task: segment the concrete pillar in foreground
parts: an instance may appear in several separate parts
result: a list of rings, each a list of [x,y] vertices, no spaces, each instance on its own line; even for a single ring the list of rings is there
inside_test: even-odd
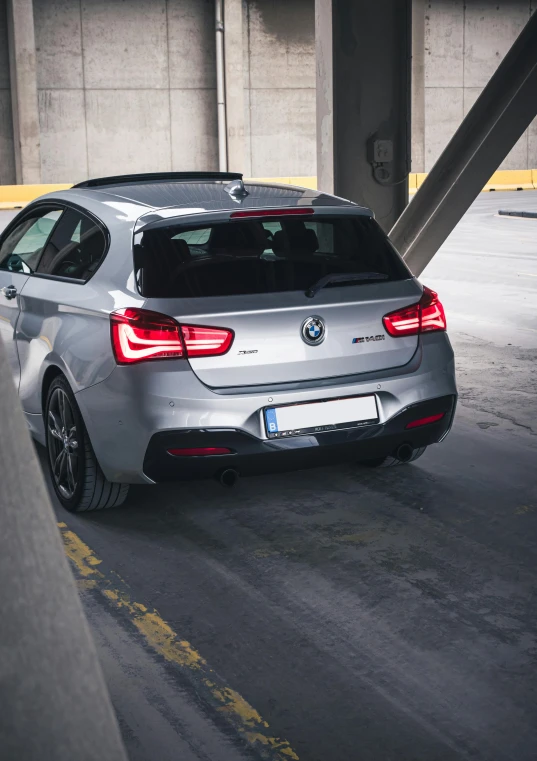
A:
[[[16,179],[18,184],[39,184],[41,180],[40,135],[37,92],[36,63],[33,5],[32,0],[7,0],[8,38],[15,155]]]
[[[412,0],[412,89],[411,112],[412,116],[411,123],[412,127],[411,134],[411,172],[425,173],[425,69],[424,65],[425,53],[425,0]]]
[[[234,172],[244,172],[245,164],[245,130],[244,95],[243,38],[242,0],[224,0],[224,28],[226,105],[228,170]]]
[[[16,393],[3,344],[0,338],[0,702],[0,759],[18,761],[128,761],[95,649],[67,561],[43,478]]]
[[[408,175],[410,168],[411,4],[412,0],[345,0],[318,0],[316,9],[318,113],[318,172],[321,188],[329,190],[331,167],[335,194],[372,208],[381,226],[388,232],[408,203]],[[330,98],[332,102],[332,128],[333,150],[331,159],[330,140]]]

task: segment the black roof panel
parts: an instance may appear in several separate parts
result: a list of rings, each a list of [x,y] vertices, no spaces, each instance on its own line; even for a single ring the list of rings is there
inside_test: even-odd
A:
[[[122,202],[127,202],[156,209],[185,208],[209,211],[222,211],[240,208],[282,207],[299,205],[314,206],[356,206],[352,202],[314,190],[285,184],[269,183],[254,181],[244,183],[248,194],[243,197],[232,196],[226,189],[230,181],[242,178],[241,174],[201,172],[179,173],[161,173],[118,176],[83,182],[71,188],[79,194],[91,196],[95,201],[109,202],[113,197]]]
[[[285,198],[291,205],[301,199],[309,198],[313,201],[323,195],[315,191],[288,186],[254,184],[244,183],[249,195],[237,202],[224,189],[226,183],[188,182],[159,182],[155,183],[109,186],[90,189],[97,193],[104,193],[157,208],[189,206],[193,207],[197,206],[209,209],[223,209],[242,208],[252,206],[256,207],[274,204],[280,205]]]

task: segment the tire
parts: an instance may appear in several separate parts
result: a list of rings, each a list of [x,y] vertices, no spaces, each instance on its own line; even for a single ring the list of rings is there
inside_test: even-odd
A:
[[[45,409],[45,425],[47,445],[47,460],[51,479],[56,495],[63,506],[70,512],[80,512],[103,509],[121,505],[127,497],[129,485],[109,482],[104,475],[96,459],[80,412],[73,393],[64,376],[58,376],[53,381],[48,391]]]
[[[390,467],[412,463],[421,457],[427,449],[427,446],[414,449],[413,453],[409,460],[402,461],[391,455],[361,462],[360,465],[373,468],[383,468]]]

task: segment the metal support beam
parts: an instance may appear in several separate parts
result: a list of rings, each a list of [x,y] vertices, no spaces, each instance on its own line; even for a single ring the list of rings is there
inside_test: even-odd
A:
[[[534,13],[476,102],[441,155],[412,201],[390,232],[391,239],[415,274],[420,274],[462,217],[496,169],[537,114],[537,13]]]
[[[0,751],[0,758],[21,761],[74,761],[97,761],[126,761],[126,755],[93,643],[64,552],[54,515],[36,456],[17,397],[4,347],[0,338],[0,527]]]
[[[408,203],[408,175],[410,164],[411,0],[316,0],[318,166],[319,187],[329,191],[331,175],[335,193],[373,209],[380,224],[389,231]]]

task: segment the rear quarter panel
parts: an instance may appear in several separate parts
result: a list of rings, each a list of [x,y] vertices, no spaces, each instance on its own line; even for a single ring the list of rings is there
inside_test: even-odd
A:
[[[21,293],[21,311],[17,328],[17,340],[21,369],[20,396],[24,411],[29,414],[41,414],[43,378],[48,367],[57,366],[67,378],[75,394],[84,389],[101,382],[110,375],[116,365],[111,346],[109,314],[114,310],[127,306],[142,305],[144,300],[138,293],[134,281],[132,251],[132,228],[141,210],[108,208],[102,203],[85,203],[73,193],[69,200],[87,208],[103,221],[110,234],[110,245],[104,261],[91,279],[85,284],[36,276],[29,276]]]
[[[45,371],[51,364],[59,367],[66,376],[75,393],[106,378],[112,371],[115,365],[110,343],[110,331],[107,307],[114,307],[92,283],[81,285],[38,278],[30,278],[25,287],[21,299],[22,305],[17,334],[17,341],[21,368],[20,397],[24,411],[30,413],[41,413],[41,390]]]

